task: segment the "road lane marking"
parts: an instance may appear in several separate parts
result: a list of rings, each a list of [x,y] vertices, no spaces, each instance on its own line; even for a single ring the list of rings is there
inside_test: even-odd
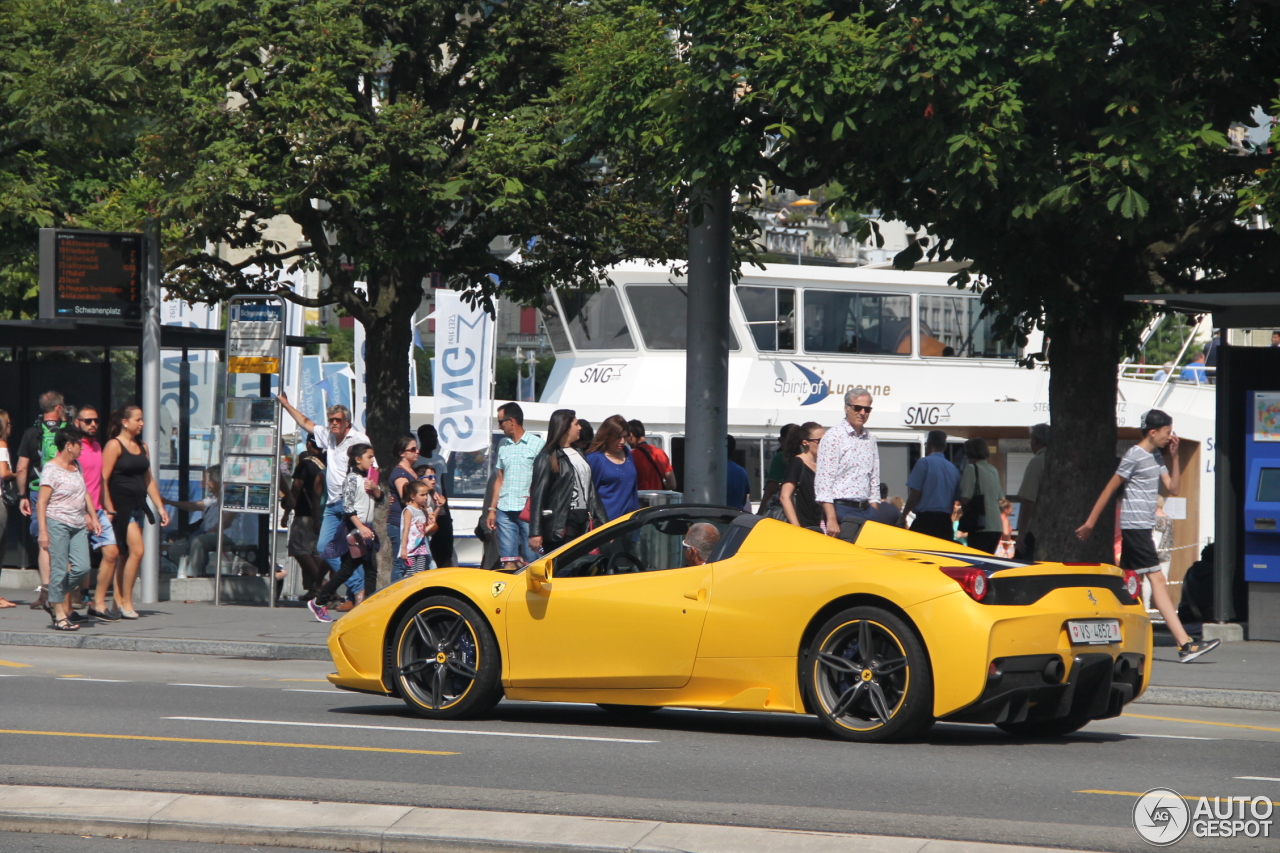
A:
[[[1088,789],[1076,791],[1073,793],[1084,794],[1107,795],[1119,796],[1140,797],[1144,796],[1144,792],[1117,791]],[[1200,795],[1190,795],[1182,794],[1183,800],[1199,799]],[[1272,806],[1280,806],[1280,802],[1271,801]],[[1211,798],[1219,795],[1210,795],[1205,798]]]
[[[287,678],[283,679],[263,679],[266,680],[273,680],[283,682],[302,682],[323,683],[327,683],[328,679],[294,678]]]
[[[1129,718],[1190,723],[1195,724],[1274,732],[1280,732],[1280,728],[1221,722],[1217,722],[1160,716],[1133,714],[1126,713],[1122,716]]]
[[[361,730],[502,737],[620,743],[651,744],[660,741],[634,739],[528,733],[520,733],[473,730],[434,729],[411,727],[380,726],[353,724],[279,721],[225,718],[214,718],[179,716],[170,716],[163,719],[182,721],[301,727],[332,728]]]
[[[94,678],[79,676],[58,676],[59,680],[73,680],[83,682],[125,683],[130,683],[126,680],[101,678]]]
[[[1188,736],[1164,734],[1125,733],[1124,733],[1124,736],[1130,737],[1147,738],[1186,739],[1194,740],[1213,741],[1221,740],[1219,738],[1196,736]]]
[[[215,688],[236,689],[240,686],[236,685],[206,684],[198,683],[169,683],[168,686],[199,687]]]
[[[1249,776],[1238,776],[1232,778],[1243,780],[1261,781],[1280,782],[1280,777],[1271,777]]]
[[[327,690],[323,689],[291,688],[284,688],[281,692],[297,692],[316,693],[332,695],[349,695],[344,691],[331,689]]]
[[[33,665],[17,662],[13,662],[4,660],[0,660],[0,666],[3,666],[15,668],[28,668]]]
[[[203,739],[172,737],[45,731],[0,729],[1,734],[101,739],[165,742],[197,744],[279,747],[344,751],[354,751],[442,756],[460,754],[454,752],[375,747],[347,746],[277,742],[266,742],[220,739]]]

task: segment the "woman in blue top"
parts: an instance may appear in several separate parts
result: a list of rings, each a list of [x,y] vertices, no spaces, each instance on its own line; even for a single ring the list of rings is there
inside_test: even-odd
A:
[[[614,415],[605,420],[597,431],[586,458],[592,472],[593,485],[603,505],[609,520],[639,509],[637,486],[637,472],[625,442],[626,420],[620,415]]]

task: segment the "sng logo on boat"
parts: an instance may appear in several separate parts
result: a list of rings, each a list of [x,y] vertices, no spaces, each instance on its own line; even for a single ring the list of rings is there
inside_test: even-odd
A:
[[[891,387],[887,385],[872,385],[844,382],[837,382],[824,378],[824,371],[811,369],[794,362],[786,362],[799,373],[799,380],[785,376],[777,376],[774,381],[774,392],[792,398],[801,406],[813,405],[822,401],[831,395],[843,395],[846,391],[859,387],[864,388],[874,397],[891,395]],[[784,363],[778,361],[776,369],[780,369]]]

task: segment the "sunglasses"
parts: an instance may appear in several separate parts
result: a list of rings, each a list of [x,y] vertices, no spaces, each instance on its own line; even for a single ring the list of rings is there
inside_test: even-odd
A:
[[[420,448],[414,447],[406,448],[404,452],[409,453],[418,453]]]
[[[419,478],[422,480],[436,480],[438,476],[433,474],[431,475],[423,475]]]
[[[344,418],[340,417],[333,417],[328,419],[328,423],[345,423],[348,421]]]
[[[851,405],[847,407],[854,411],[852,412],[859,413],[863,413],[870,414],[872,411],[872,406]]]
[[[91,424],[95,424],[99,423],[99,418],[81,418],[79,419],[82,423]]]

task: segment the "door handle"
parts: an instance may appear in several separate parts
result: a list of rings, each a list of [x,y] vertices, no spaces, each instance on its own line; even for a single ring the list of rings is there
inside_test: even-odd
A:
[[[683,593],[685,598],[695,601],[704,601],[707,595],[707,591],[704,587],[699,589],[690,591]]]

